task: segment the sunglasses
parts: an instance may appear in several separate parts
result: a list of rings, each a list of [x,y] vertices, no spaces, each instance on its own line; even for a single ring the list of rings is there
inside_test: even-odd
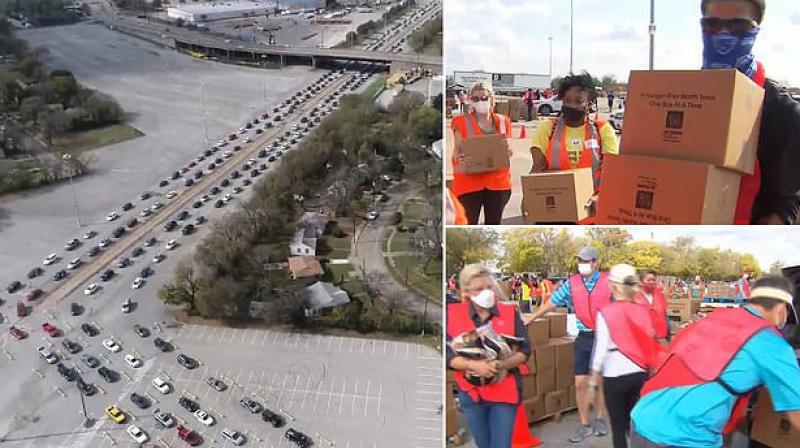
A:
[[[718,33],[724,29],[729,31],[732,35],[744,35],[757,28],[758,28],[758,23],[752,19],[744,18],[723,19],[715,17],[707,17],[701,19],[701,23],[702,31],[707,34],[713,34]]]
[[[489,100],[489,96],[484,96],[480,97],[475,96],[471,97],[472,102],[487,101]]]

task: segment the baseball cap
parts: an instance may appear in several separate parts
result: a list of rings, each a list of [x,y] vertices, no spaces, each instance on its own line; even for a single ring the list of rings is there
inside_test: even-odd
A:
[[[584,260],[595,260],[599,258],[597,249],[593,246],[586,246],[579,250],[577,255],[579,259]]]
[[[635,268],[627,264],[617,264],[612,267],[609,273],[609,281],[615,283],[619,284],[632,285],[640,283],[640,281]]]

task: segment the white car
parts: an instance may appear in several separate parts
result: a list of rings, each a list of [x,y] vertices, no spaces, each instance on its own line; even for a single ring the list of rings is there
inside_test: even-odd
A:
[[[149,208],[145,208],[141,211],[140,216],[143,217],[147,217],[151,215],[152,214],[152,210]]]
[[[108,338],[110,339],[103,340],[102,345],[107,349],[113,353],[117,353],[117,352],[121,351],[121,347],[117,342],[112,339]]]
[[[540,116],[547,117],[551,115],[549,114],[556,113],[560,114],[562,107],[562,100],[556,97],[546,99],[538,100],[533,103]]]
[[[45,258],[43,262],[44,265],[50,265],[54,263],[58,260],[58,255],[54,253],[52,253]]]
[[[110,213],[106,216],[106,220],[110,222],[111,221],[113,221],[119,218],[120,216],[120,214],[115,211]]]
[[[252,142],[252,138],[250,137],[248,137],[243,140],[244,143],[250,143]]]
[[[75,269],[82,265],[82,261],[81,258],[77,258],[72,260],[71,260],[69,264],[68,265],[68,269]]]
[[[41,357],[45,359],[48,364],[55,364],[58,360],[57,356],[54,353],[43,346],[40,346],[37,350]]]
[[[149,439],[146,433],[142,429],[134,425],[130,425],[126,428],[126,432],[140,445],[148,441]]]
[[[152,260],[153,263],[159,263],[165,259],[165,255],[164,255],[160,253],[158,254],[156,254]]]
[[[131,354],[127,354],[124,359],[131,367],[136,368],[140,367],[142,364],[141,360],[135,357],[135,356]]]
[[[379,216],[379,213],[375,211],[371,211],[367,213],[365,217],[368,221],[372,221],[376,220]]]
[[[84,293],[86,295],[92,295],[98,291],[100,287],[97,283],[92,283],[85,288]]]
[[[178,192],[174,190],[171,190],[166,194],[166,198],[169,199],[171,199],[177,196],[178,194]]]
[[[164,394],[168,394],[171,390],[171,384],[159,377],[155,377],[152,382],[153,387],[157,389],[160,393]]]
[[[232,153],[230,151],[226,151],[223,153],[223,157],[225,158],[229,158],[232,157]]]
[[[173,250],[174,248],[178,246],[178,242],[174,239],[172,239],[167,242],[165,246],[165,249],[169,251],[169,250]]]
[[[90,239],[97,235],[97,232],[93,230],[90,231],[84,234],[83,238],[86,239]]]
[[[623,126],[625,109],[622,108],[610,114],[609,118],[609,122],[615,130],[621,133],[623,129]]]
[[[210,426],[214,424],[214,419],[204,411],[199,409],[198,410],[193,413],[195,414],[193,414],[198,421],[203,424],[207,426]]]
[[[229,202],[231,199],[232,201],[232,197],[231,194],[225,194],[223,197],[222,201],[226,203]]]
[[[140,277],[136,277],[132,284],[132,289],[139,289],[145,284],[145,280]]]
[[[163,204],[159,202],[156,202],[150,207],[151,211],[155,212],[163,207]]]

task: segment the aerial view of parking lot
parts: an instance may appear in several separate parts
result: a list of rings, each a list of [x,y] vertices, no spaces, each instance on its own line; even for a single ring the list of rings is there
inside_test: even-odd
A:
[[[276,447],[438,447],[442,446],[441,265],[441,0],[300,0],[223,2],[162,0],[0,0],[0,284],[0,375],[5,381],[0,399],[0,447],[26,448],[233,446]]]

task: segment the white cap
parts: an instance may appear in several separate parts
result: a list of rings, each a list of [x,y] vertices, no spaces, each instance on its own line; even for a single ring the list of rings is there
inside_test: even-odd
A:
[[[750,298],[754,298],[758,297],[769,298],[785,302],[795,316],[795,322],[800,326],[800,321],[798,321],[797,311],[796,310],[793,303],[793,295],[783,289],[767,286],[757,286],[751,290]]]
[[[635,269],[631,265],[625,264],[617,264],[612,267],[609,274],[609,281],[619,284],[633,285],[641,282]]]

